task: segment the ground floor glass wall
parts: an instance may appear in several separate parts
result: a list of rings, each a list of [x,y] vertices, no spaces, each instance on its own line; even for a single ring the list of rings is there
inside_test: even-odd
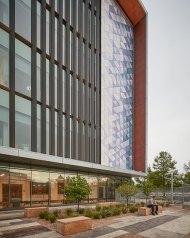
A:
[[[87,199],[82,202],[87,203],[93,203],[97,201],[115,200],[117,198],[117,194],[115,193],[115,189],[121,182],[123,178],[84,173],[73,171],[44,168],[29,166],[25,166],[13,164],[0,163],[0,209],[13,208],[36,206],[58,205],[71,204],[76,202],[68,199],[66,194],[64,190],[65,186],[68,181],[70,177],[76,176],[78,174],[86,178],[91,188],[91,193]]]

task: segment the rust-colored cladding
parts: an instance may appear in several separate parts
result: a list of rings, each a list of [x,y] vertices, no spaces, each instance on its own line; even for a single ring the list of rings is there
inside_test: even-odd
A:
[[[146,172],[146,50],[146,13],[144,9],[138,0],[117,0],[117,1],[132,23],[134,27],[134,131],[133,136],[134,134],[133,146],[134,150],[133,151],[133,169],[137,171],[141,171]]]

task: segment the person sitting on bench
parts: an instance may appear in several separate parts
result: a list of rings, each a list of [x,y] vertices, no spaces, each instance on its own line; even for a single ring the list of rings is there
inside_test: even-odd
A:
[[[155,199],[155,196],[152,196],[150,199],[148,204],[147,207],[151,208],[152,212],[152,216],[153,215],[157,214],[158,216],[158,207],[157,203]]]

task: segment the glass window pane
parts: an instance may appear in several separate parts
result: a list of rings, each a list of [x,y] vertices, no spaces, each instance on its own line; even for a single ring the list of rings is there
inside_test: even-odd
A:
[[[65,139],[66,135],[66,124],[65,126],[66,122],[66,119],[64,114],[63,116],[63,158],[65,155],[65,141],[66,137]]]
[[[44,171],[32,170],[32,199],[31,197],[32,202],[32,206],[41,206],[48,205],[49,195],[49,171]]]
[[[31,41],[31,0],[16,0],[15,3],[15,31],[19,34],[25,38],[29,41]]]
[[[0,145],[7,146],[9,146],[9,93],[1,89],[0,90]]]
[[[67,64],[66,63],[66,37],[65,39],[66,33],[66,28],[64,24],[63,27],[63,65]]]
[[[59,113],[55,112],[55,155],[57,155],[57,143],[58,129],[58,114]]]
[[[7,86],[9,86],[9,34],[4,31],[5,30],[0,29],[0,84]]]
[[[50,28],[49,23],[50,17],[50,13],[47,9],[46,12],[46,53],[49,54],[49,26]]]
[[[31,150],[31,102],[21,97],[17,96],[15,96],[15,147],[21,149],[27,150]]]
[[[58,21],[56,17],[55,20],[55,58],[57,61],[58,58],[58,54],[57,47],[58,43],[57,45],[58,35]]]
[[[50,63],[49,60],[46,59],[46,104],[49,105],[49,67]]]
[[[1,194],[0,198],[1,208],[6,208],[6,210],[9,205],[9,179],[10,181],[9,172],[9,165],[7,164],[5,164],[1,162],[0,165],[0,186],[2,190],[1,189]]]
[[[16,38],[15,43],[15,90],[28,96],[31,96],[31,49],[27,46],[18,40]]]
[[[4,24],[9,26],[9,0],[0,0],[0,22],[4,23]]]
[[[49,119],[50,110],[47,108],[46,109],[46,154],[49,154],[49,139],[50,137],[49,132],[50,130],[49,129],[50,125],[49,122],[50,124]]]
[[[38,104],[37,107],[37,152],[41,152],[41,105]]]
[[[63,71],[63,112],[67,111],[66,110],[66,73],[64,69]]]
[[[58,106],[58,92],[57,94],[58,86],[58,81],[57,77],[58,69],[57,65],[55,65],[55,73],[54,71],[55,75],[55,108],[59,107]]]
[[[41,56],[38,52],[37,55],[37,70],[36,68],[37,74],[37,100],[40,101],[41,101]]]
[[[64,190],[63,192],[65,180],[64,177],[64,173],[60,171],[52,171],[51,173],[50,171],[50,176],[51,192],[51,205],[61,205],[63,203],[64,199]]]
[[[10,171],[10,201],[13,208],[24,207],[26,207],[30,206],[30,191],[31,175],[31,171],[30,169],[14,167],[11,166]]]
[[[37,47],[40,48],[41,48],[41,5],[37,0]]]

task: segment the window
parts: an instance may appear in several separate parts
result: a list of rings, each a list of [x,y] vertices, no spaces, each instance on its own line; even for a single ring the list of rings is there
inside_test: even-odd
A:
[[[18,40],[16,38],[15,43],[15,89],[16,91],[28,96],[31,96],[31,49],[27,46]]]
[[[37,100],[40,101],[41,101],[41,56],[38,52],[37,55],[37,66],[36,70],[37,74]]]
[[[41,5],[37,0],[37,47],[40,48],[41,48]]]
[[[9,93],[1,89],[0,90],[0,145],[7,146],[9,146]]]
[[[66,110],[66,73],[64,69],[63,71],[63,112],[67,111]]]
[[[56,17],[55,19],[55,59],[58,60],[58,48],[57,50],[58,42],[57,44],[58,38],[58,21]]]
[[[41,105],[38,104],[37,107],[37,152],[41,152]]]
[[[50,63],[49,60],[46,59],[46,104],[49,105],[49,67]]]
[[[15,147],[21,149],[27,150],[31,150],[31,102],[21,97],[17,96],[15,96]]]
[[[47,9],[46,12],[46,53],[49,54],[49,33],[50,23],[49,25],[50,17],[50,13]]]
[[[15,3],[15,31],[29,41],[31,41],[31,0],[16,0]]]
[[[9,0],[0,0],[0,22],[4,23],[4,24],[9,26]]]
[[[9,34],[4,31],[5,30],[0,29],[0,84],[5,86],[9,86]]]
[[[50,128],[50,124],[49,119],[50,115],[50,111],[47,107],[46,109],[46,154],[49,154],[49,142],[50,134],[49,136]]]
[[[66,32],[66,28],[64,24],[63,27],[63,65],[67,64],[66,63],[66,37],[65,39]]]
[[[55,108],[59,107],[58,106],[58,92],[57,94],[58,86],[58,77],[57,79],[58,68],[56,64],[55,67],[55,73],[54,71],[55,75],[55,82],[54,80],[55,84]]]
[[[57,148],[58,146],[58,142],[57,144],[58,140],[57,141],[58,133],[58,114],[59,113],[55,112],[55,154],[56,156],[58,152]]]

